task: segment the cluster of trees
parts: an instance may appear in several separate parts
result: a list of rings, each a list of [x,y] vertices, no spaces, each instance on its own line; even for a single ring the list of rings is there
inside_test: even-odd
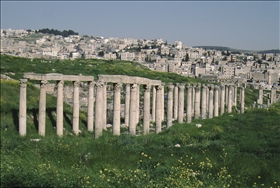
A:
[[[36,33],[52,34],[57,35],[62,35],[64,37],[68,37],[70,35],[78,35],[78,32],[74,32],[73,30],[65,30],[61,31],[54,29],[45,28],[37,30],[36,29]]]

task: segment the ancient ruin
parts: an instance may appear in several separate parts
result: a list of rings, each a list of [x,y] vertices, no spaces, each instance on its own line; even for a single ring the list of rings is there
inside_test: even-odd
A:
[[[193,85],[189,83],[177,83],[175,84],[169,83],[165,86],[160,80],[153,80],[145,78],[120,75],[99,75],[96,81],[93,76],[72,75],[65,75],[53,73],[49,74],[24,73],[24,79],[20,79],[19,123],[19,134],[23,136],[26,135],[26,109],[27,105],[26,96],[27,79],[34,80],[38,80],[40,84],[39,115],[39,124],[38,131],[40,136],[45,136],[46,106],[46,86],[50,83],[47,81],[56,81],[57,88],[56,129],[57,135],[63,136],[63,99],[64,81],[71,81],[73,84],[73,116],[72,120],[73,130],[74,134],[79,134],[79,115],[80,111],[79,96],[80,83],[87,83],[88,91],[87,114],[87,131],[94,131],[95,138],[98,138],[106,128],[107,122],[107,87],[109,83],[113,85],[113,108],[112,131],[113,135],[121,135],[121,114],[123,114],[124,123],[128,128],[129,135],[136,135],[136,129],[137,125],[140,121],[140,105],[143,112],[141,118],[143,134],[148,134],[150,131],[150,122],[155,122],[155,132],[158,133],[162,131],[162,122],[166,120],[166,128],[171,127],[174,119],[181,123],[185,122],[190,123],[194,119],[201,119],[212,118],[223,114],[232,112],[232,107],[238,105],[238,109],[240,109],[240,113],[244,113],[244,106],[245,94],[243,85],[231,83],[222,83],[219,85],[204,85],[199,84]],[[273,88],[270,95],[270,103],[276,102],[276,90]],[[261,87],[259,90],[259,98],[258,103],[262,105],[263,92]],[[121,111],[121,97],[125,98],[124,103],[125,108]],[[141,84],[143,89],[142,98],[140,96],[140,90]],[[165,98],[165,88],[167,93],[167,98]],[[124,96],[120,95],[124,92]]]

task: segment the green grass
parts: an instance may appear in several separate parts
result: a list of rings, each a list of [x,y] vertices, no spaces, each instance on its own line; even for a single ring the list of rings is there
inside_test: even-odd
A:
[[[138,76],[147,78],[151,79],[160,80],[166,83],[168,82],[177,83],[175,82],[183,83],[181,82],[200,83],[207,83],[207,82],[197,79],[181,76],[177,74],[173,73],[160,72],[152,71],[146,67],[136,62],[115,60],[115,61],[95,59],[87,59],[65,60],[34,59],[33,60],[26,58],[17,57],[5,55],[1,55],[1,74],[6,74],[14,79],[19,79],[23,78],[23,73],[28,72],[34,72],[43,74],[50,73],[58,73],[72,75],[80,75],[78,74],[94,76],[96,80],[98,79],[97,75],[100,74],[115,75],[119,75]]]
[[[0,100],[1,114],[1,187],[142,187],[258,187],[279,187],[280,167],[280,103],[273,105],[268,110],[258,109],[249,109],[243,114],[226,114],[212,119],[196,120],[189,124],[179,124],[175,123],[172,127],[157,134],[152,133],[145,136],[131,136],[127,135],[113,136],[111,128],[103,132],[102,136],[95,140],[93,133],[86,131],[86,114],[81,112],[80,128],[83,132],[77,136],[73,135],[71,124],[72,112],[71,107],[64,104],[65,119],[64,124],[65,129],[63,138],[55,135],[55,112],[56,98],[47,95],[46,137],[39,137],[36,127],[38,114],[39,90],[30,83],[27,88],[27,136],[20,137],[17,130],[19,91],[19,81],[1,81],[1,96]],[[202,123],[202,128],[196,128],[195,123]],[[42,140],[35,142],[29,139],[39,138]],[[180,143],[180,147],[174,146]]]

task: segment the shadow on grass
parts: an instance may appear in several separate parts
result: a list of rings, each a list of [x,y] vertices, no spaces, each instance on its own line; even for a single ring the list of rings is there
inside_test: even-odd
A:
[[[53,127],[54,128],[56,128],[56,119],[54,119],[52,112],[56,112],[56,108],[48,108],[47,107],[46,112],[50,120]]]
[[[19,117],[18,113],[19,113],[18,109],[12,109],[12,113],[13,123],[16,130],[17,131],[19,132]]]

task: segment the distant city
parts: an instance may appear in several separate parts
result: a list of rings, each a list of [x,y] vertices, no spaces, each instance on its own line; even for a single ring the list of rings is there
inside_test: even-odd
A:
[[[89,59],[122,60],[134,61],[146,66],[150,69],[156,71],[176,73],[183,76],[199,78],[210,81],[223,81],[250,82],[256,85],[261,85],[266,89],[273,87],[280,89],[280,56],[279,49],[265,52],[252,52],[244,50],[239,51],[235,50],[231,51],[230,48],[220,47],[193,47],[184,45],[181,41],[175,41],[171,44],[161,38],[155,39],[116,38],[112,37],[107,38],[94,36],[83,35],[81,36],[71,30],[70,34],[74,32],[74,35],[67,35],[66,31],[60,35],[56,34],[43,33],[36,30],[23,30],[1,29],[1,46],[0,53],[15,56],[29,58],[36,58],[59,59],[63,60],[68,59],[73,60],[79,58]]]

